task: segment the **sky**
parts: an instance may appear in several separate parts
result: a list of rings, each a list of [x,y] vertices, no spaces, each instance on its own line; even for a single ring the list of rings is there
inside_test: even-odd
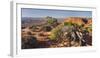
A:
[[[90,17],[88,18],[92,17],[92,12],[90,11],[80,11],[66,10],[55,10],[51,9],[53,10],[47,9],[41,9],[27,8],[21,8],[21,17],[44,17],[49,16],[57,18],[61,18],[72,17]]]

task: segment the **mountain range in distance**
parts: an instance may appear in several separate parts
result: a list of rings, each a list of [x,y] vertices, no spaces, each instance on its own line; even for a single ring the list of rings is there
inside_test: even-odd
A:
[[[46,18],[44,17],[22,17],[21,20],[22,26],[27,26],[25,27],[35,25],[40,25],[46,23]],[[71,22],[74,23],[72,22],[80,24],[88,22],[86,23],[91,24],[92,24],[92,18],[79,17],[69,17],[65,18],[56,18],[59,24],[60,23],[65,21],[66,22]]]
[[[34,24],[38,25],[42,24],[46,22],[46,18],[44,17],[22,17],[21,20],[22,26],[30,26]],[[64,18],[57,18],[59,23],[64,21]]]

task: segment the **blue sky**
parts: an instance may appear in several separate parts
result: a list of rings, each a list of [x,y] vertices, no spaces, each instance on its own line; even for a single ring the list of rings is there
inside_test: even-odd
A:
[[[21,11],[21,16],[24,17],[42,17],[51,16],[56,18],[60,18],[73,17],[71,16],[76,17],[92,17],[92,12],[90,11],[79,11],[65,10],[55,10],[45,9],[41,9],[27,8],[22,8]]]

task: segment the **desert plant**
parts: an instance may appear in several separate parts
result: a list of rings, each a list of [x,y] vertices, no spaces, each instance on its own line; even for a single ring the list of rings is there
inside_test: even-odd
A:
[[[36,25],[33,25],[30,27],[32,31],[35,31],[36,27]]]
[[[51,25],[52,24],[57,22],[57,19],[52,17],[47,16],[46,18],[47,20],[47,24]]]
[[[44,31],[51,31],[52,30],[52,26],[46,25],[44,26],[43,27]]]
[[[51,35],[49,36],[50,40],[56,40],[60,37],[61,33],[61,30],[63,26],[61,23],[60,25],[59,25],[55,28],[51,30]]]
[[[21,39],[22,43],[21,41],[22,45],[22,49],[26,49],[33,48],[38,48],[38,42],[36,37],[32,36],[26,36]]]

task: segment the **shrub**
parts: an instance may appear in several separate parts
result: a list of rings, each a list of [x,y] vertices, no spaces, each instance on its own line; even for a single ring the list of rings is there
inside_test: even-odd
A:
[[[22,41],[21,44],[22,42],[22,47],[20,48],[25,49],[34,48],[38,48],[38,42],[36,37],[32,36],[27,36],[23,37],[21,41]]]
[[[35,31],[36,27],[36,25],[32,25],[31,29],[33,30],[31,31]]]
[[[51,25],[52,24],[57,22],[57,19],[52,17],[47,16],[46,18],[47,20],[47,24]]]
[[[60,36],[62,27],[64,26],[62,25],[63,24],[59,25],[55,28],[51,30],[51,35],[49,36],[50,40],[57,40]]]
[[[70,22],[64,22],[64,26],[71,26],[74,25]]]

